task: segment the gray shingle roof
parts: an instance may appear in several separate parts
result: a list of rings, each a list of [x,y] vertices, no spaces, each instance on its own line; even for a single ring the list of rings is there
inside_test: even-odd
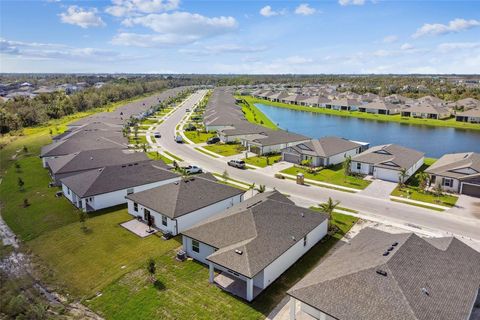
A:
[[[165,163],[159,160],[155,161],[146,161],[135,163],[135,164],[108,166],[98,169],[87,171],[62,179],[61,182],[71,189],[76,195],[82,198],[124,189],[160,181],[173,179],[179,176],[169,170]]]
[[[443,156],[439,159],[433,164],[424,171],[430,174],[434,174],[457,179],[462,179],[470,177],[476,175],[480,173],[480,153],[468,152],[470,153],[463,153],[447,154]]]
[[[312,156],[324,157],[328,157],[345,152],[361,147],[361,144],[359,144],[343,138],[336,137],[330,136],[332,137],[324,137],[319,139],[313,140],[291,147],[293,149],[300,154],[304,154]]]
[[[392,320],[396,319],[417,320],[443,319],[447,320],[468,320],[480,283],[480,254],[457,239],[453,238],[434,240],[425,240],[414,234],[391,234],[368,228],[363,230],[349,243],[341,247],[288,291],[288,294],[325,313],[342,320],[366,319],[373,320]],[[398,243],[387,256],[382,255],[394,243]],[[378,274],[377,269],[386,272],[386,276]]]
[[[234,206],[215,218],[207,221],[184,232],[185,235],[219,249],[207,258],[212,262],[251,278],[261,271],[299,241],[303,241],[303,237],[327,219],[326,215],[307,209],[295,206],[289,199],[275,191],[258,195]],[[238,254],[234,250],[240,250],[243,254]]]
[[[218,182],[211,174],[203,174],[201,175],[193,176],[187,179],[165,185],[144,191],[128,195],[127,198],[148,208],[174,219],[197,210],[204,208],[216,203],[244,193],[244,191]]]
[[[408,169],[421,159],[424,155],[424,153],[398,145],[392,144],[385,145],[375,146],[351,158],[355,161],[372,164],[376,166],[395,170]]]

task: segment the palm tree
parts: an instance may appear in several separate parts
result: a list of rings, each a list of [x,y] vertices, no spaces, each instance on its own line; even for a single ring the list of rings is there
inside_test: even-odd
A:
[[[332,215],[334,211],[340,203],[340,201],[334,201],[330,196],[327,201],[327,202],[319,204],[320,209],[324,212],[329,216],[329,228],[331,227],[331,223]]]
[[[266,190],[266,186],[264,185],[259,185],[259,187],[255,189],[258,193],[264,193]]]
[[[252,192],[252,196],[253,198],[253,194],[255,189],[256,184],[254,183],[252,183],[249,187],[249,188]]]
[[[147,270],[150,276],[150,279],[153,284],[155,282],[156,266],[155,260],[152,258],[150,258],[147,262]]]
[[[185,181],[188,177],[189,175],[186,169],[184,168],[179,167],[178,166],[177,171],[181,176],[183,181]]]
[[[426,188],[429,177],[429,176],[426,172],[422,171],[418,173],[417,172],[416,176],[415,176],[418,181],[421,192],[423,192],[425,189]]]
[[[350,170],[352,159],[351,161],[351,156],[347,156],[349,157],[346,157],[344,162],[343,163],[344,177],[344,181],[346,181],[346,177],[349,176],[351,171]]]
[[[223,178],[224,182],[228,182],[227,181],[229,177],[229,174],[227,170],[224,170],[222,174],[222,180]]]
[[[403,168],[402,168],[399,173],[399,184],[400,188],[403,188],[405,186],[405,182],[408,175],[407,173],[407,169]]]

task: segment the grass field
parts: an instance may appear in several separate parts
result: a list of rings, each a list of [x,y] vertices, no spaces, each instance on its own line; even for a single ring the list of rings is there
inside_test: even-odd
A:
[[[229,156],[238,154],[246,150],[242,145],[238,144],[213,144],[215,145],[210,145],[203,147],[206,149],[217,154],[224,156]]]
[[[135,137],[133,135],[128,137],[128,143],[133,145],[137,144],[141,145],[142,144],[148,144],[147,139],[146,141],[146,136],[142,135],[139,134],[135,140]]]
[[[240,97],[245,99],[246,103],[241,103],[243,114],[244,112],[245,117],[249,122],[253,123],[258,124],[271,129],[276,130],[278,129],[277,125],[272,121],[252,103],[247,99],[244,98],[246,97]]]
[[[480,124],[458,122],[453,118],[445,120],[425,119],[405,117],[401,117],[401,115],[383,115],[371,114],[355,111],[342,111],[323,108],[317,108],[305,106],[294,105],[254,98],[250,96],[240,96],[239,98],[246,100],[251,106],[255,103],[260,103],[277,107],[292,109],[302,111],[313,112],[346,117],[354,117],[364,119],[380,121],[395,122],[407,124],[422,125],[441,127],[447,127],[476,130],[480,130]]]
[[[248,164],[253,165],[259,167],[263,167],[261,168],[267,167],[267,158],[268,160],[268,165],[272,165],[276,162],[274,161],[278,161],[281,159],[281,155],[274,155],[270,156],[259,156],[246,158],[242,159]]]
[[[178,161],[182,161],[184,160],[179,157],[173,154],[172,153],[165,150],[163,152],[173,158]]]
[[[157,152],[147,152],[147,156],[151,159],[156,160],[161,160],[167,164],[172,164],[173,162],[173,161],[161,154]]]
[[[333,224],[338,225],[339,231],[331,237],[327,237],[321,242],[316,245],[261,294],[250,304],[234,297],[218,288],[208,283],[208,268],[194,261],[177,262],[174,258],[173,252],[168,252],[156,259],[157,271],[157,281],[155,286],[148,281],[145,268],[139,269],[126,275],[102,290],[102,295],[91,300],[88,305],[99,312],[108,319],[144,319],[148,318],[175,319],[263,319],[284,297],[287,290],[317,265],[319,261],[353,225],[358,219],[354,217],[333,213]]]
[[[298,173],[303,173],[305,178],[337,185],[362,190],[366,188],[371,182],[363,179],[359,177],[352,176],[348,176],[345,178],[343,169],[341,163],[330,168],[325,168],[314,174],[308,173],[305,169],[298,167],[294,166],[283,170],[280,172],[286,174],[295,175]]]
[[[219,158],[219,156],[216,156],[212,154],[205,151],[199,147],[195,147],[194,149],[210,157],[215,158]]]
[[[195,144],[204,143],[209,139],[216,136],[216,133],[211,132],[205,133],[206,132],[190,131],[184,131],[185,136]]]

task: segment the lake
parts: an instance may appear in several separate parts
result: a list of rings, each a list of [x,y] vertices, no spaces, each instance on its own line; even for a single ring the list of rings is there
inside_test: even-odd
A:
[[[337,136],[353,140],[369,142],[371,146],[392,143],[398,144],[424,152],[427,157],[438,158],[447,153],[466,152],[472,151],[480,152],[480,131],[468,130],[453,128],[423,126],[362,119],[351,117],[343,117],[318,113],[294,110],[257,103],[255,105],[267,116],[282,129],[305,135],[314,138],[319,138],[325,136]]]

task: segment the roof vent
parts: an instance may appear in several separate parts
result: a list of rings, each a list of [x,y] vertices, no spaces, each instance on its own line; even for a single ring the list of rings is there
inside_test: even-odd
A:
[[[305,215],[302,211],[301,216],[304,217],[305,217]]]
[[[391,245],[394,247],[396,247],[398,244],[398,242],[395,242]]]
[[[386,277],[387,276],[387,272],[383,270],[379,269],[377,269],[376,272],[378,274]]]
[[[427,290],[424,286],[421,290],[423,291],[421,292],[428,296],[430,295],[428,289]]]
[[[240,255],[244,254],[243,253],[243,251],[236,249],[235,248],[235,253],[239,254]]]
[[[120,166],[123,168],[124,168],[127,166],[125,165]]]
[[[291,236],[291,239],[294,241],[296,241],[296,238],[293,236]]]
[[[175,181],[174,184],[177,185],[180,183],[177,181]]]
[[[90,156],[90,160],[93,160],[95,158],[91,157]]]
[[[385,251],[383,254],[383,256],[388,256],[390,252],[389,251]]]

